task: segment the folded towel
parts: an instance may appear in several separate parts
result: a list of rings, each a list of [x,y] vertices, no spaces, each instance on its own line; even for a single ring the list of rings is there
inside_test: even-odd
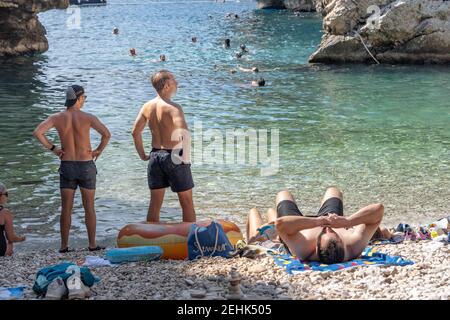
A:
[[[414,264],[414,262],[403,258],[399,256],[391,256],[377,251],[373,248],[367,247],[363,252],[359,259],[355,259],[347,262],[328,265],[313,261],[304,261],[302,262],[295,257],[287,254],[280,254],[269,252],[269,253],[274,259],[276,264],[284,267],[289,274],[295,274],[310,270],[317,271],[336,271],[359,266],[370,266],[391,265],[402,266]]]

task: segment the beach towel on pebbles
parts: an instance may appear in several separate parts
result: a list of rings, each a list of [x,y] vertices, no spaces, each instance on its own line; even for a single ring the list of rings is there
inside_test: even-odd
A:
[[[347,262],[328,265],[313,261],[301,261],[292,255],[284,254],[279,254],[272,252],[268,252],[274,259],[277,265],[284,267],[288,274],[295,274],[310,270],[315,271],[336,271],[359,266],[372,266],[391,265],[402,266],[414,264],[414,262],[403,258],[399,256],[391,256],[377,251],[373,248],[367,247],[363,252],[360,258],[352,260]]]

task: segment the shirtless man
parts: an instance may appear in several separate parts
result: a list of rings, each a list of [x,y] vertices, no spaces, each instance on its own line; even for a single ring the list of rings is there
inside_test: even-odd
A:
[[[60,221],[61,243],[60,253],[69,252],[68,243],[74,197],[77,187],[80,187],[85,216],[90,251],[105,249],[96,245],[96,215],[94,206],[97,172],[95,162],[101,154],[108,143],[110,138],[110,132],[99,120],[96,116],[80,111],[87,98],[82,87],[77,85],[71,85],[66,92],[66,110],[52,115],[38,126],[33,134],[45,148],[51,151],[62,160],[59,170],[60,176],[60,186],[62,205]],[[54,127],[57,131],[61,142],[61,148],[57,147],[46,138],[45,133]],[[102,135],[100,145],[92,151],[90,140],[90,131],[91,127]]]
[[[177,193],[182,210],[184,222],[196,222],[196,216],[193,202],[192,191],[194,185],[190,164],[190,136],[182,107],[170,100],[176,93],[178,84],[171,72],[162,69],[151,77],[152,84],[157,92],[157,96],[143,105],[135,121],[132,133],[136,150],[143,161],[149,160],[148,169],[148,184],[150,191],[150,201],[147,218],[148,222],[159,222],[160,216],[160,210],[164,199],[165,189],[170,186],[172,191]],[[152,152],[147,156],[143,145],[142,133],[148,124],[152,135]]]
[[[318,215],[313,217],[304,217],[298,208],[291,193],[287,191],[279,192],[276,198],[277,210],[269,209],[267,213],[267,219],[268,223],[264,224],[261,216],[256,207],[250,210],[247,223],[247,243],[259,242],[268,247],[273,247],[279,236],[291,253],[296,255],[300,260],[320,261],[327,264],[337,263],[350,260],[359,256],[373,236],[378,233],[383,237],[389,238],[391,235],[387,229],[379,226],[383,216],[384,209],[382,204],[373,204],[363,208],[349,217],[343,217],[343,195],[336,187],[330,187],[326,191],[321,203]],[[262,235],[257,231],[275,225],[276,232],[272,232],[270,227]]]
[[[298,208],[291,193],[287,191],[283,191],[277,194],[277,217],[275,224],[278,234],[291,253],[296,255],[301,260],[319,261],[326,264],[338,263],[356,258],[360,255],[378,228],[383,218],[384,208],[382,204],[373,204],[365,207],[348,217],[343,217],[343,195],[336,187],[329,187],[324,194],[317,217],[304,217]]]

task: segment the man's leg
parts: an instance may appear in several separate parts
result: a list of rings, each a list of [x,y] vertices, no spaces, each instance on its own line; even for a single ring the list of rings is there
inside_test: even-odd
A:
[[[160,211],[163,203],[165,192],[165,188],[161,188],[157,189],[151,189],[150,192],[150,201],[147,218],[147,222],[159,222],[160,218]]]
[[[277,212],[274,208],[269,208],[267,211],[267,219],[268,223],[270,223],[275,222],[275,221],[277,218],[278,217]]]
[[[341,191],[336,187],[332,186],[333,187],[328,187],[323,197],[321,203],[321,207],[325,202],[325,201],[333,197],[338,198],[342,201],[343,201],[343,195]]]
[[[60,220],[61,250],[68,248],[69,235],[71,224],[71,218],[73,207],[74,197],[76,190],[67,188],[60,189],[61,193],[61,201],[62,203]]]
[[[343,194],[338,188],[333,186],[334,187],[328,187],[323,197],[321,202],[321,206],[318,213],[318,216],[325,215],[332,213],[343,216]]]
[[[287,216],[298,215],[302,216],[302,214],[297,205],[295,201],[293,196],[289,191],[285,190],[279,192],[276,197],[277,217]]]
[[[178,194],[179,201],[182,208],[183,218],[183,222],[195,222],[196,220],[196,215],[194,207],[192,189],[190,189],[185,191],[176,193]]]
[[[277,218],[287,216],[303,216],[297,205],[293,196],[289,191],[285,190],[279,192],[276,197],[276,208]],[[290,241],[286,243],[279,237],[281,243],[283,243],[287,251],[291,254],[288,243],[294,245],[301,240],[298,239],[303,239],[303,237],[299,232],[299,234],[286,241]]]
[[[249,213],[248,216],[246,227],[246,238],[249,244],[251,243],[258,234],[258,230],[257,229],[261,227],[263,225],[263,221],[261,216],[257,209],[256,208],[252,208]]]
[[[89,248],[96,248],[96,223],[95,200],[95,189],[86,189],[80,187],[82,198],[83,205],[85,212],[85,222],[87,230],[88,236]]]

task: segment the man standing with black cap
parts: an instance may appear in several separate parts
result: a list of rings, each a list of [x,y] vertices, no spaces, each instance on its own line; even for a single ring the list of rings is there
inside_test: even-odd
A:
[[[61,164],[59,169],[60,177],[60,186],[62,205],[60,221],[61,243],[60,253],[70,252],[68,244],[74,197],[77,187],[80,187],[85,215],[85,220],[88,234],[89,246],[90,251],[105,249],[96,245],[96,216],[94,203],[96,186],[96,176],[97,172],[95,163],[110,140],[110,132],[102,122],[94,115],[81,111],[86,99],[83,87],[76,85],[71,85],[66,92],[66,110],[50,116],[37,127],[33,134],[42,145],[61,159]],[[57,129],[61,143],[60,148],[48,141],[45,133],[53,128]],[[97,149],[92,150],[90,140],[90,131],[91,127],[102,135],[101,142]]]

